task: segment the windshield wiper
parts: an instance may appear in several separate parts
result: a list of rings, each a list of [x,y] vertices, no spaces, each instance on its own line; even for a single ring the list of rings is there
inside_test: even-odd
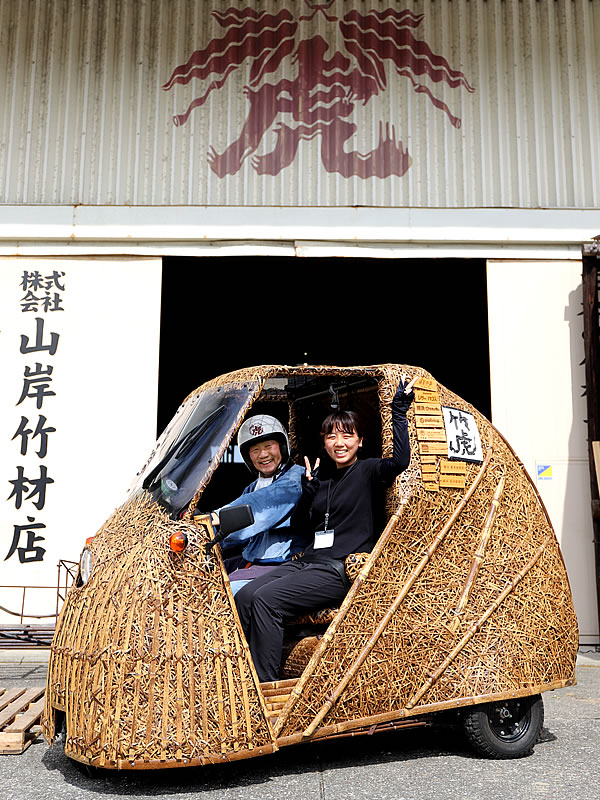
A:
[[[225,405],[223,404],[210,414],[184,436],[182,440],[174,442],[165,455],[156,466],[148,475],[142,483],[142,488],[151,492],[157,487],[158,481],[153,483],[173,456],[178,460],[187,455],[212,423],[225,409]]]

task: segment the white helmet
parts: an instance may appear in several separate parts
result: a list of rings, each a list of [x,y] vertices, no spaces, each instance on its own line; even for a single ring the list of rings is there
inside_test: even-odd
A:
[[[238,432],[237,443],[244,462],[253,473],[257,472],[250,459],[248,453],[250,446],[264,440],[273,439],[279,443],[282,457],[282,466],[289,460],[289,440],[284,427],[275,417],[263,414],[250,417],[244,421]]]

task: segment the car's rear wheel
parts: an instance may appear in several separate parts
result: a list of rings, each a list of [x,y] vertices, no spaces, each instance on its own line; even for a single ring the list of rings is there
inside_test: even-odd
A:
[[[541,732],[544,719],[543,699],[540,695],[528,696],[476,706],[466,712],[464,716],[464,727],[468,740],[477,752],[489,758],[498,759],[519,758],[531,754]]]

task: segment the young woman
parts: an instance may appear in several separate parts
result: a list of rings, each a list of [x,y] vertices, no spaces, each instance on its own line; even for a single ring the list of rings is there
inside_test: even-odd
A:
[[[278,680],[285,620],[316,609],[341,603],[348,589],[344,560],[352,552],[370,552],[374,544],[373,515],[373,493],[378,487],[391,485],[395,477],[407,468],[410,458],[410,451],[406,413],[413,399],[412,383],[405,388],[401,382],[392,402],[393,438],[393,454],[391,458],[358,459],[363,440],[360,421],[354,412],[337,412],[329,415],[322,424],[321,435],[326,454],[335,466],[332,477],[326,480],[318,479],[318,459],[312,471],[306,458],[306,472],[302,480],[303,492],[292,518],[292,529],[304,531],[307,541],[303,556],[295,561],[288,562],[251,582],[237,592],[235,599],[260,682]]]

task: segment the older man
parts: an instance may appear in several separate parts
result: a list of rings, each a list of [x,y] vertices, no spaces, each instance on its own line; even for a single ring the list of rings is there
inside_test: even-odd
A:
[[[301,494],[301,479],[305,469],[296,465],[290,460],[288,436],[283,426],[276,418],[269,415],[256,415],[245,420],[238,433],[238,446],[244,462],[256,477],[244,490],[240,496],[226,507],[247,504],[251,506],[254,516],[253,524],[229,535],[222,543],[224,553],[235,547],[243,546],[241,558],[226,560],[234,594],[240,588],[254,578],[289,560],[303,549],[304,542],[293,537],[290,528],[290,517]]]

